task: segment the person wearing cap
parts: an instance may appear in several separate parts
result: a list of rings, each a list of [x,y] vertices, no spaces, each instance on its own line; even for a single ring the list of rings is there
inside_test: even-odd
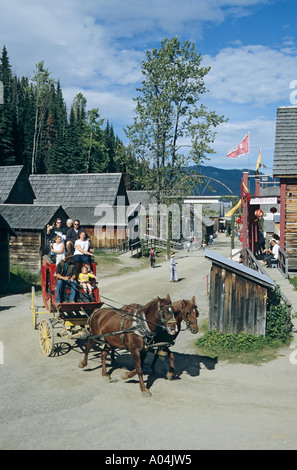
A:
[[[279,255],[279,245],[278,245],[276,240],[274,238],[270,240],[271,246],[273,248],[269,248],[263,251],[267,254],[264,257],[264,262],[266,263],[266,267],[271,267],[272,265],[272,260],[275,259],[277,260]]]
[[[65,290],[67,286],[71,288],[70,296],[69,301],[70,303],[75,302],[75,298],[77,287],[77,280],[76,282],[77,273],[75,264],[73,262],[73,254],[69,253],[65,253],[65,260],[63,260],[57,265],[56,272],[57,285],[56,288],[56,299],[57,303],[61,303],[64,299]]]
[[[177,270],[176,265],[177,264],[174,257],[175,257],[175,253],[171,253],[170,258],[170,282],[178,282]]]

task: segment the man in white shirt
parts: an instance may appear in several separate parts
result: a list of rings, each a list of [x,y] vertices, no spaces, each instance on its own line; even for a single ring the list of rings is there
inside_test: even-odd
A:
[[[271,260],[274,259],[278,259],[279,253],[279,246],[274,238],[270,241],[272,248],[271,250],[270,248],[263,251],[266,253],[267,253],[264,258],[264,260],[266,263],[266,267],[271,267],[272,265]]]

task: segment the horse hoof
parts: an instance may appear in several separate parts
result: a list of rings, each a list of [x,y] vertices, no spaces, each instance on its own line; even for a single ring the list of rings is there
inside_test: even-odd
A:
[[[82,362],[78,364],[79,369],[80,368],[84,368],[86,365],[86,364]]]
[[[152,395],[149,390],[145,389],[147,390],[142,390],[141,392],[143,397],[147,398],[152,396]]]
[[[111,380],[110,376],[103,376],[104,381],[110,383],[111,381]]]
[[[169,380],[173,380],[174,376],[174,374],[170,372],[169,371],[166,375],[167,379]]]

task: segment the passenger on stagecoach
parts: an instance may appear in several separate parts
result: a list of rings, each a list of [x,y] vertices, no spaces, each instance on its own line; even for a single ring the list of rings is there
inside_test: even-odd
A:
[[[81,272],[78,277],[78,281],[80,285],[83,289],[85,293],[89,295],[90,299],[91,302],[92,300],[92,286],[90,282],[90,279],[95,279],[95,281],[97,281],[97,277],[93,274],[89,272],[88,268],[85,264],[81,269]]]
[[[90,241],[87,237],[87,233],[83,231],[79,233],[79,237],[75,242],[75,248],[73,261],[79,265],[85,264],[87,267],[89,272],[91,269],[91,257],[93,253],[94,250],[90,247]]]
[[[69,287],[71,288],[69,303],[75,302],[75,298],[77,289],[77,281],[76,279],[77,275],[77,271],[75,263],[73,261],[73,254],[69,253],[66,253],[65,260],[63,260],[57,265],[56,272],[57,285],[56,288],[56,300],[58,304],[65,300],[64,296],[66,288]]]
[[[81,232],[85,232],[88,239],[89,239],[89,237],[84,228],[80,226],[80,222],[77,218],[75,221],[74,219],[73,225],[67,230],[66,237],[66,251],[71,252],[69,251],[74,252],[74,248],[76,240],[78,239]]]
[[[47,225],[47,240],[48,238],[49,242],[53,242],[54,238],[58,235],[61,236],[62,241],[64,242],[66,239],[66,235],[67,229],[62,226],[62,222],[61,218],[58,218],[52,225],[50,224]]]

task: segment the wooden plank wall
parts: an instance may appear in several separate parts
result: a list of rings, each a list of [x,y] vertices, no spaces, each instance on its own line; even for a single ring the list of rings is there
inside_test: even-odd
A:
[[[265,335],[266,325],[266,309],[267,289],[257,283],[248,280],[240,275],[213,264],[211,271],[210,288],[209,328],[228,333],[237,334],[243,332],[256,335]]]
[[[30,270],[35,271],[39,271],[41,268],[41,232],[21,231],[15,230],[16,235],[17,233],[17,238],[13,237],[10,238],[10,259],[11,265],[16,264],[20,264],[26,266]]]
[[[297,184],[288,182],[286,189],[286,196],[285,219],[285,250],[289,257],[289,269],[293,270],[297,269]]]
[[[7,228],[1,226],[0,235],[0,288],[0,292],[4,292],[8,289],[10,280],[10,272],[9,249],[9,232]]]
[[[92,245],[95,248],[103,248],[112,249],[117,248],[117,245],[127,240],[126,228],[101,228],[96,227],[94,228],[86,228],[86,230],[91,239]]]

